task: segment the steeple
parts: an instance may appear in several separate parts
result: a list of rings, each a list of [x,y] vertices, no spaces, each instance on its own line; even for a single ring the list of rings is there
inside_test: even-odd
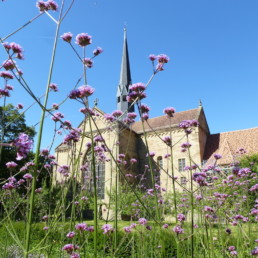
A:
[[[129,87],[132,83],[130,69],[129,57],[128,50],[126,32],[126,28],[124,28],[124,43],[123,48],[122,59],[120,77],[119,83],[117,91],[117,109],[123,112],[133,112],[134,110],[134,106],[129,107],[131,104],[127,102],[126,98],[129,93]]]

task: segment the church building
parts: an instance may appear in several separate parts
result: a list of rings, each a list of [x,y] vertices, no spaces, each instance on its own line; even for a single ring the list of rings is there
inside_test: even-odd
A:
[[[130,181],[138,175],[142,175],[148,171],[148,159],[147,154],[151,152],[156,153],[151,156],[154,171],[161,188],[165,188],[168,191],[172,191],[171,157],[169,157],[170,147],[163,142],[164,136],[171,136],[173,148],[173,161],[174,175],[177,181],[181,185],[187,185],[189,179],[185,167],[190,165],[188,152],[182,152],[181,145],[187,141],[185,130],[179,127],[179,123],[185,120],[197,120],[200,126],[192,128],[192,132],[187,136],[191,145],[191,164],[196,164],[201,167],[212,165],[215,161],[214,154],[219,154],[223,157],[215,162],[222,167],[227,167],[238,159],[239,155],[245,151],[249,154],[258,153],[258,128],[254,128],[215,134],[211,134],[201,102],[198,107],[188,110],[174,113],[174,116],[170,118],[165,115],[157,117],[151,118],[144,122],[144,129],[141,121],[135,122],[129,125],[124,123],[120,120],[112,123],[106,119],[108,115],[96,106],[94,108],[94,124],[91,125],[94,137],[101,136],[105,140],[105,144],[111,153],[105,152],[105,160],[96,156],[95,166],[97,178],[98,196],[103,203],[108,203],[110,192],[115,183],[115,178],[118,172],[113,158],[118,159],[118,154],[124,154],[123,160],[126,161],[121,167],[124,175]],[[76,179],[83,185],[92,191],[92,180],[91,161],[92,159],[91,148],[89,144],[90,126],[86,118],[79,126],[85,136],[73,146],[62,143],[56,148],[56,160],[59,166],[67,165],[72,169],[76,169]],[[129,87],[132,83],[126,33],[125,31],[122,59],[120,78],[116,97],[117,109],[123,112],[134,112],[134,105],[127,102],[127,97],[130,91]],[[80,155],[79,163],[72,164],[71,160],[73,155],[74,147]],[[65,180],[64,174],[58,172],[58,168],[54,172],[55,180],[58,182]],[[120,183],[123,183],[124,178],[119,176]],[[177,191],[181,191],[180,187],[176,186]],[[85,169],[79,169],[84,166],[88,167]],[[96,142],[96,146],[101,143]],[[148,143],[146,147],[146,139]]]

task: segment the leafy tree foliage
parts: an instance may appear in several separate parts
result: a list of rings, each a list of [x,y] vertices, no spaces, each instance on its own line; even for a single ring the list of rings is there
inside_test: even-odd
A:
[[[19,112],[12,104],[9,104],[4,107],[2,105],[0,108],[0,143],[12,143],[14,139],[18,137],[20,133],[25,133],[32,138],[36,135],[34,128],[27,125],[24,114]],[[6,163],[12,161],[16,162],[16,152],[15,148],[7,146],[0,147],[0,179],[7,178],[10,176],[9,172],[6,168]],[[32,159],[33,159],[33,153],[30,153],[27,158],[15,163],[19,164],[17,168],[22,167],[25,163]]]

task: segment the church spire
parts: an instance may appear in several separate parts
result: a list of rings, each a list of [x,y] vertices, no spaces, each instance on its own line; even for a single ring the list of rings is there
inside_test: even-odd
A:
[[[127,102],[126,98],[129,93],[129,87],[132,83],[131,76],[129,58],[127,42],[126,28],[124,28],[124,40],[122,58],[121,68],[120,77],[119,83],[117,91],[117,109],[122,111],[123,112],[133,112],[134,110],[134,106],[130,107],[130,103]]]

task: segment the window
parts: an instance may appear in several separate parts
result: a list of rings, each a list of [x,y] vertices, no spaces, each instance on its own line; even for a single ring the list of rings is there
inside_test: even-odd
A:
[[[185,167],[185,159],[184,158],[182,159],[178,159],[178,170],[179,172],[183,172]]]
[[[123,101],[127,101],[127,96],[125,95],[123,95]]]
[[[117,101],[119,104],[120,100],[120,96],[117,97]]]
[[[82,175],[83,177],[83,184],[89,192],[93,193],[94,191],[94,185],[93,174],[91,158],[91,153],[89,153],[89,154],[85,156],[84,167]],[[105,193],[105,163],[100,161],[94,161],[96,162],[95,166],[95,170],[97,181],[97,186],[98,198],[103,199],[104,199]]]
[[[186,177],[182,177],[180,178],[180,182],[183,186],[184,185],[187,183]]]

